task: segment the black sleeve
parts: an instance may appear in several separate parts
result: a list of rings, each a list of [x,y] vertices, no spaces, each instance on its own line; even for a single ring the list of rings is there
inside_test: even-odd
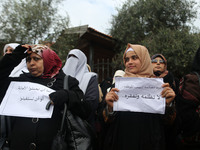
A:
[[[11,54],[6,54],[5,56],[1,58],[0,63],[0,80],[3,80],[8,77],[14,68],[19,64],[21,60],[20,60],[18,64],[18,59],[14,56]]]
[[[68,81],[68,86],[69,90],[63,89],[57,90],[57,91],[52,93],[49,95],[51,100],[52,100],[56,108],[63,109],[64,103],[67,103],[68,107],[68,108],[73,114],[77,115],[82,118],[87,120],[92,111],[92,106],[95,100],[93,96],[90,96],[93,98],[85,100],[84,101],[84,96],[82,90],[78,87],[79,83],[77,79],[73,77],[69,76]]]
[[[200,132],[200,118],[198,112],[196,110],[198,109],[199,103],[198,103],[194,101],[188,100],[183,98],[181,94],[178,94],[176,104],[177,113],[177,117],[179,125],[179,130],[182,132],[183,136],[187,137],[189,136],[193,136],[195,133]]]
[[[14,50],[12,54],[7,54],[1,58],[0,63],[0,80],[3,80],[8,77],[14,68],[20,63],[22,59],[26,57],[27,55],[28,54],[24,53],[26,50],[26,48],[25,48],[20,45],[18,46],[17,46],[15,50]]]
[[[88,86],[86,90],[86,92],[84,96],[84,101],[88,101],[86,102],[90,103],[91,106],[93,110],[96,110],[98,105],[99,99],[99,94],[98,83],[97,78],[98,77],[94,76],[90,79]]]
[[[77,80],[74,78],[70,76],[69,77],[69,87],[68,94],[69,98],[67,103],[68,105],[68,109],[72,111],[71,112],[79,116],[84,119],[86,119],[87,118],[88,112],[90,108],[90,107],[83,99],[83,93],[81,89],[79,88],[78,84],[79,84],[78,80]]]
[[[87,110],[87,116],[89,116],[87,120],[92,123],[94,121],[95,113],[97,109],[99,102],[99,90],[98,85],[97,76],[93,76],[90,80],[88,84],[88,86],[86,90],[86,92],[84,96],[84,103],[86,104],[84,104],[88,109],[87,108],[88,112]]]
[[[11,54],[7,54],[1,58],[0,63],[0,100],[1,102],[3,98],[9,85],[11,81],[11,77],[10,79],[9,76],[12,71],[15,67],[16,66],[17,66],[19,61],[20,64],[21,59],[20,61],[17,60],[19,59],[15,57],[15,56]]]

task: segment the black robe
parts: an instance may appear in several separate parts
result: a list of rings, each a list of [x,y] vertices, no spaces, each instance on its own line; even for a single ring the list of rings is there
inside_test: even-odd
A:
[[[10,149],[19,150],[25,150],[30,149],[31,146],[36,146],[36,150],[49,150],[51,146],[53,139],[57,132],[60,127],[61,120],[62,114],[60,108],[55,106],[53,113],[52,118],[43,119],[18,117],[11,117],[11,132],[9,138]],[[32,76],[28,73],[29,74],[23,74],[19,77],[12,78],[8,77],[13,68],[19,64],[22,58],[14,54],[4,55],[0,61],[0,100],[1,102],[9,85],[11,81],[25,81],[37,83],[47,86],[53,79],[48,78],[44,79]],[[76,114],[85,119],[87,118],[91,110],[89,109],[90,107],[87,102],[81,101],[83,97],[83,93],[78,86],[78,82],[74,77],[69,77],[69,90],[67,94],[63,94],[63,99],[67,101],[68,107],[72,113]],[[63,83],[65,74],[61,71],[55,76],[56,80],[51,88],[57,91],[63,89]]]

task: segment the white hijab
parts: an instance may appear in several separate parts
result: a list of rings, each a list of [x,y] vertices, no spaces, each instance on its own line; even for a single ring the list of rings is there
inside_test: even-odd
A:
[[[12,47],[10,48],[14,49],[20,44],[16,43],[10,43],[5,45],[3,51],[5,55],[6,52],[6,50],[8,47]]]
[[[23,59],[19,65],[14,68],[9,76],[10,77],[19,77],[20,73],[21,75],[23,70],[23,72],[28,72],[28,69],[27,68],[25,59]],[[7,48],[10,47],[14,49],[20,44],[17,43],[10,43],[5,45],[3,51],[5,55],[5,53]]]
[[[85,94],[88,84],[92,76],[97,76],[97,74],[92,72],[89,72],[87,65],[87,59],[85,55],[81,50],[77,49],[74,49],[69,52],[67,57],[66,62],[63,68],[62,68],[64,73],[67,75],[69,75],[76,78],[79,82],[79,86],[80,88],[83,92]]]

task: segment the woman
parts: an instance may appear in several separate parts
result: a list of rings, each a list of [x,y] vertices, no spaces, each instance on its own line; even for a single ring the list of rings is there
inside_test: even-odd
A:
[[[122,76],[126,73],[122,70],[117,70],[114,75],[113,78],[111,87],[107,88],[107,92],[109,92],[112,86],[115,82],[115,78],[118,77],[124,77]]]
[[[176,97],[173,102],[168,106],[166,107],[165,112],[164,120],[165,128],[166,149],[167,150],[169,149],[170,150],[176,147],[177,142],[176,141],[177,135],[177,131],[176,112],[175,105]],[[174,90],[177,95],[178,93],[178,84],[179,80],[175,78],[173,74],[169,71],[167,69],[167,59],[161,54],[156,54],[151,57],[151,61],[153,66],[153,71],[157,78],[163,78],[163,80],[165,83],[169,83],[170,87]]]
[[[104,143],[105,147],[102,149],[117,150],[133,150],[131,149],[138,150],[163,150],[165,145],[164,143],[163,128],[161,120],[161,115],[157,114],[146,113],[134,112],[113,112],[113,102],[118,100],[118,95],[115,93],[119,91],[117,88],[112,88],[110,92],[106,95],[105,99],[107,104],[107,113],[104,112],[108,118],[107,122],[108,126],[107,134]],[[128,44],[124,54],[123,59],[125,67],[125,73],[124,77],[140,77],[149,78],[153,77],[153,70],[150,57],[148,51],[144,46]],[[174,99],[175,95],[174,91],[170,88],[168,83],[164,83],[162,87],[164,88],[161,95],[166,98],[166,104],[170,103]]]
[[[18,76],[24,72],[28,72],[28,69],[27,68],[25,59],[22,59],[21,63],[15,67],[12,71],[9,76],[12,77],[20,77]],[[7,54],[11,54],[14,50],[19,44],[17,43],[9,43],[5,45],[3,51],[4,54],[3,55]]]
[[[5,45],[3,49],[3,55],[7,54],[11,54],[15,48],[20,44],[17,43],[9,43]]]
[[[60,126],[62,115],[61,111],[62,111],[64,103],[67,103],[69,110],[74,113],[84,118],[87,111],[81,101],[83,95],[82,91],[78,88],[78,81],[74,78],[69,76],[69,90],[63,90],[63,83],[65,75],[61,69],[62,63],[60,59],[55,52],[48,47],[43,45],[35,45],[31,47],[27,45],[20,45],[9,55],[5,55],[0,61],[0,100],[2,100],[9,85],[11,81],[26,81],[40,84],[48,87],[57,91],[52,93],[49,96],[54,106],[53,114],[51,118],[44,118],[46,119],[38,118],[12,117],[11,118],[11,132],[9,136],[9,141],[10,149],[17,150],[37,149],[38,150],[50,150],[53,139],[55,137]],[[13,68],[18,65],[25,56],[29,73],[25,73],[17,77],[8,77]]]
[[[178,92],[178,79],[175,78],[173,74],[169,71],[167,69],[167,61],[165,57],[161,54],[156,54],[151,57],[151,63],[152,61],[154,75],[159,78],[163,78],[164,82],[166,83],[166,82],[170,84],[170,85],[177,94]]]
[[[179,132],[181,138],[180,139],[181,144],[180,149],[183,150],[198,150],[200,147],[200,47],[199,47],[195,55],[191,68],[191,72],[185,75],[181,80],[179,89],[180,91],[177,97],[176,110],[177,108],[177,115],[179,123],[180,133]]]
[[[92,107],[89,107],[93,109],[91,111],[88,115],[87,121],[94,127],[95,123],[95,113],[98,106],[99,100],[99,94],[98,83],[97,74],[93,72],[89,72],[89,70],[87,64],[87,58],[83,52],[81,50],[77,49],[74,49],[69,52],[69,53],[65,64],[63,68],[63,72],[66,74],[76,78],[79,82],[79,86],[81,90],[82,90],[84,94],[84,99],[82,99]]]

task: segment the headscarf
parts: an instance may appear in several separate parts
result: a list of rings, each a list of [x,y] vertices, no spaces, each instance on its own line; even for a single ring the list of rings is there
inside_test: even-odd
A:
[[[123,70],[117,70],[114,75],[113,78],[112,84],[116,83],[115,82],[115,77],[123,77],[125,73]]]
[[[161,74],[161,72],[157,73],[159,72],[156,73],[156,72],[153,73],[157,76],[156,77],[162,78],[168,74],[167,65],[167,61],[165,57],[161,54],[156,54],[152,56],[151,59],[152,60],[158,57],[160,57],[163,61],[164,59],[165,64],[164,62],[165,65],[164,70]]]
[[[199,47],[195,55],[192,66],[192,71],[200,72],[200,47]]]
[[[83,92],[85,94],[88,84],[92,76],[97,76],[97,74],[92,72],[89,72],[87,65],[87,59],[85,55],[81,50],[77,49],[74,49],[69,52],[67,57],[66,62],[63,68],[62,68],[64,73],[67,75],[69,75],[76,78],[79,82],[79,86],[80,88]]]
[[[4,54],[6,53],[6,49],[9,47],[12,47],[10,48],[14,49],[19,45],[21,44],[15,43],[9,43],[5,45],[3,50]]]
[[[133,50],[139,58],[139,59],[141,63],[141,67],[138,73],[134,74],[127,71],[127,69],[125,69],[125,73],[124,77],[146,77],[148,78],[153,77],[153,68],[151,62],[150,56],[147,48],[141,45],[135,45],[128,43],[127,47],[124,53],[123,58],[124,66],[125,64],[125,58],[127,51],[127,50],[131,50],[128,48],[132,48]]]
[[[28,72],[28,69],[27,68],[25,59],[23,59],[20,64],[17,65],[12,71],[9,76],[10,77],[19,77],[22,72]],[[19,45],[21,44],[15,43],[9,43],[5,45],[3,49],[4,55],[6,52],[6,50],[8,47],[12,47],[10,48],[14,49]]]
[[[41,78],[52,78],[59,73],[59,69],[60,70],[62,66],[62,62],[56,53],[47,46],[46,45],[42,45],[38,44],[39,45],[33,45],[32,47],[32,51],[39,55],[43,58],[44,69],[43,76],[42,74]]]
[[[112,84],[116,83],[115,82],[115,78],[118,77],[123,77],[125,73],[123,70],[117,70],[114,75],[113,78]],[[108,89],[107,87],[107,92],[109,92],[111,88],[110,86]]]

